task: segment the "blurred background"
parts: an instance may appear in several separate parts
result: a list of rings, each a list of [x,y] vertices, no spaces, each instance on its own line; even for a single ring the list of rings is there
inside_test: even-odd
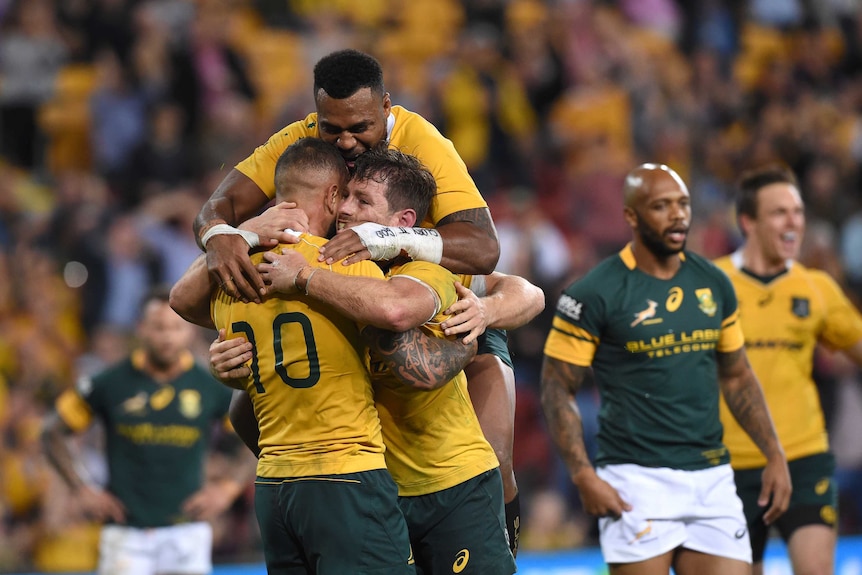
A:
[[[517,376],[515,467],[522,498],[522,550],[574,549],[596,545],[595,524],[586,516],[546,433],[538,399],[538,377],[544,341],[560,289],[629,240],[620,191],[625,172],[643,161],[664,162],[680,173],[691,189],[695,219],[688,247],[710,258],[733,251],[739,240],[732,208],[732,182],[742,169],[782,159],[796,170],[807,206],[808,229],[802,262],[833,274],[856,303],[862,302],[862,7],[858,0],[269,0],[0,0],[0,473],[0,572],[31,570],[54,572],[92,570],[98,527],[85,518],[45,462],[37,438],[42,417],[63,388],[123,357],[132,343],[139,301],[153,284],[174,282],[198,253],[191,224],[201,205],[228,171],[277,129],[313,111],[311,67],[323,54],[350,46],[380,58],[392,100],[429,118],[455,144],[492,209],[503,249],[498,270],[523,276],[545,289],[548,309],[533,322],[509,335]],[[815,367],[839,468],[841,534],[862,533],[862,387],[856,367],[824,351]],[[249,491],[215,526],[216,562],[260,561],[261,555]],[[96,481],[105,479],[98,431],[79,439],[80,460]],[[589,385],[579,396],[587,439],[593,449],[597,395]],[[214,334],[201,329],[197,352],[203,361]],[[213,474],[225,463],[217,447],[210,461]]]

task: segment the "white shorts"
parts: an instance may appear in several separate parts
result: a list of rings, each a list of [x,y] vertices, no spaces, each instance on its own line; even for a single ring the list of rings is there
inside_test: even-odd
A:
[[[212,526],[204,521],[157,528],[137,528],[118,525],[105,525],[100,532],[98,575],[143,575],[174,574],[202,575],[209,574],[212,570]]]
[[[662,555],[678,547],[682,547],[707,554],[735,559],[751,563],[751,549],[742,503],[737,495],[731,467],[726,465],[695,471],[688,471],[665,468],[648,468],[633,464],[618,464],[597,468],[598,476],[613,486],[624,500],[632,506],[632,511],[622,513],[621,519],[599,518],[600,543],[604,559],[607,563],[632,563]]]

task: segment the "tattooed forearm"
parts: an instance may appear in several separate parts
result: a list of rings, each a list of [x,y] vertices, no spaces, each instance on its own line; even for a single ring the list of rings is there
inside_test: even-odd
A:
[[[368,325],[362,333],[374,355],[375,359],[382,361],[399,380],[406,385],[421,389],[435,389],[447,383],[460,373],[475,355],[477,350],[476,341],[466,346],[460,339],[452,341],[427,335],[417,328],[402,332],[393,332]]]
[[[551,437],[557,446],[567,466],[569,473],[574,477],[583,469],[591,466],[584,442],[582,420],[575,399],[575,394],[583,382],[587,368],[571,364],[545,356],[541,378],[541,401]]]
[[[771,417],[760,384],[750,366],[743,350],[726,354],[718,354],[721,387],[723,395],[730,411],[740,425],[765,456],[770,457],[780,451],[780,447]]]
[[[495,227],[488,208],[481,208],[459,211],[444,217],[435,225],[443,240],[443,253],[440,264],[454,273],[479,275],[492,273],[499,258],[499,244]]]

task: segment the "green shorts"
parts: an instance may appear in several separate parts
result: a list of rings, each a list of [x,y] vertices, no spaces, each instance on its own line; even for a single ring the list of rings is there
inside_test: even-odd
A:
[[[508,345],[508,338],[506,330],[494,329],[486,329],[484,333],[477,338],[477,342],[478,348],[477,355],[486,354],[491,354],[497,356],[507,365],[513,369],[513,364]]]
[[[795,530],[806,525],[825,525],[831,527],[837,526],[837,491],[833,478],[835,467],[835,459],[831,453],[821,453],[789,461],[788,463],[793,489],[788,509],[774,524],[782,538],[786,541]],[[738,470],[734,472],[738,495],[742,500],[749,529],[754,563],[762,562],[770,527],[764,524],[762,519],[767,507],[760,507],[757,503],[762,484],[761,480],[764,467],[754,469]]]
[[[508,545],[504,514],[502,479],[498,469],[493,469],[453,487],[432,494],[398,498],[410,531],[410,538],[416,559],[417,571],[423,575],[480,575],[511,575],[516,569],[514,558]]]
[[[347,573],[359,575],[416,575],[406,523],[398,505],[396,485],[387,470],[374,470],[365,472],[304,478],[257,478],[255,485],[255,504],[268,575],[343,575]]]

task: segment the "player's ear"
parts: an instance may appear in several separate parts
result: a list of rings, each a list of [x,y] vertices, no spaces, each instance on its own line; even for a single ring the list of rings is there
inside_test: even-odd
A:
[[[332,212],[338,211],[337,210],[340,199],[339,185],[333,184],[328,191],[326,198],[326,202],[328,209]]]
[[[411,208],[406,209],[402,210],[398,213],[398,226],[403,227],[414,227],[417,223],[416,211]]]

